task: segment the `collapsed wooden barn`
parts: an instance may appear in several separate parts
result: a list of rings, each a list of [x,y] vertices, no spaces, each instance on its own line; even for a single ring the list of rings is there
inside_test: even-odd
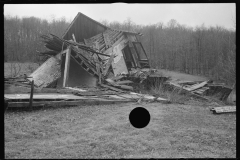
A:
[[[50,56],[43,64],[27,77],[21,78],[4,78],[5,83],[9,86],[4,88],[6,93],[4,96],[6,102],[12,107],[17,107],[30,106],[28,99],[36,106],[44,104],[57,105],[77,105],[80,103],[93,103],[108,103],[136,101],[143,99],[150,101],[169,102],[169,100],[158,97],[136,93],[140,87],[149,87],[158,85],[160,83],[170,89],[180,89],[179,93],[187,93],[197,98],[212,101],[208,96],[216,95],[219,100],[225,101],[228,96],[228,102],[236,101],[235,90],[221,85],[212,83],[207,79],[203,81],[184,81],[157,73],[157,70],[150,67],[147,55],[139,39],[140,33],[112,29],[80,13],[79,12],[61,38],[52,34],[40,36],[45,44],[47,50],[39,54]],[[27,93],[31,93],[30,99]],[[33,97],[33,90],[36,94]],[[231,98],[229,95],[231,91]]]
[[[81,13],[78,13],[62,37],[63,40],[57,44],[53,44],[55,43],[44,45],[52,51],[46,52],[57,57],[52,57],[48,60],[34,72],[29,76],[34,80],[37,87],[51,87],[56,86],[60,88],[63,87],[74,87],[78,86],[91,87],[96,87],[98,80],[98,75],[94,73],[93,69],[86,64],[84,65],[78,56],[78,50],[76,53],[76,49],[69,51],[71,56],[66,60],[67,47],[66,43],[71,43],[75,42],[75,46],[80,47],[79,45],[84,46],[81,50],[82,54],[84,54],[84,58],[88,57],[88,61],[90,61],[92,65],[96,65],[95,60],[100,61],[105,65],[106,65],[109,59],[110,55],[115,55],[107,68],[110,75],[113,74],[116,76],[120,74],[128,74],[131,68],[150,68],[147,56],[141,42],[139,42],[138,37],[142,34],[132,32],[115,30],[105,26]],[[90,60],[93,55],[97,56],[94,60]],[[53,45],[58,45],[57,50]],[[64,66],[68,66],[67,70]]]

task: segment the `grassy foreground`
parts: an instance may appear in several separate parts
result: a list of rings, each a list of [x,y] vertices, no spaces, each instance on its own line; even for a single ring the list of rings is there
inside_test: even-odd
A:
[[[17,112],[11,112],[9,111],[4,114],[5,150],[5,158],[33,158],[31,159],[40,158],[181,158],[202,158],[206,157],[217,158],[232,158],[236,157],[236,114],[213,115],[207,106],[195,105],[167,104],[155,103],[143,104],[127,103],[129,104],[111,105],[87,106],[70,107],[66,108],[45,109],[29,112],[25,111]],[[128,117],[131,110],[137,107],[144,107],[149,111],[151,118],[150,122],[147,127],[140,129],[133,128],[130,123]]]

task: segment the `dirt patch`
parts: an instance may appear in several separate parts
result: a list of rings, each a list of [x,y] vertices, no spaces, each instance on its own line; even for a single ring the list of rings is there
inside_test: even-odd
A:
[[[172,158],[178,158],[182,157],[191,158],[202,158],[206,157],[217,158],[232,158],[236,157],[236,114],[213,115],[207,106],[170,104],[153,103],[147,104],[138,104],[128,103],[130,104],[110,105],[88,106],[69,107],[65,108],[45,109],[29,112],[24,111],[20,112],[6,112],[4,117],[5,131],[5,158],[75,158]],[[142,129],[136,129],[130,123],[128,117],[131,110],[140,106],[145,108],[149,111],[151,118],[149,125]]]

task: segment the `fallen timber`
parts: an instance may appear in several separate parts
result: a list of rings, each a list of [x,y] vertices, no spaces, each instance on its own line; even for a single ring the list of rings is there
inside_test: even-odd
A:
[[[60,51],[61,47],[61,45],[65,45],[64,43],[66,43],[66,45],[75,45],[75,46],[69,48],[71,49],[75,52],[72,53],[76,55],[71,55],[74,60],[80,65],[82,66],[82,68],[91,74],[96,76],[100,79],[99,80],[100,85],[104,80],[103,78],[106,77],[108,72],[109,72],[109,68],[113,60],[114,56],[113,54],[112,54],[107,62],[104,66],[96,59],[91,59],[91,57],[89,53],[86,53],[86,51],[88,52],[89,51],[93,53],[96,53],[95,51],[93,52],[93,49],[83,45],[77,45],[77,43],[75,42],[70,42],[62,39],[56,36],[51,34],[54,37],[52,38],[51,38],[47,36],[42,36],[42,38],[44,38],[48,48]],[[103,84],[101,85],[100,86],[109,88],[113,90],[117,90],[120,91],[120,89],[134,90],[133,89],[131,86],[123,85],[125,84],[110,83],[111,87],[106,84]],[[103,70],[103,74],[100,68],[106,68]],[[49,47],[51,44],[55,46],[53,47]],[[67,47],[66,46],[62,48],[64,49]]]
[[[194,97],[202,99],[210,102],[215,101],[215,98],[211,98],[213,97],[211,96],[215,97],[214,96],[218,99],[222,101],[226,100],[230,93],[232,89],[229,88],[222,85],[217,84],[217,88],[218,87],[222,88],[217,91],[213,90],[212,87],[212,86],[216,87],[215,86],[209,79],[209,81],[197,82],[193,83],[192,81],[190,86],[188,81],[188,85],[183,85],[185,84],[181,82],[179,83],[176,81],[169,81],[168,84],[177,88],[180,90],[180,93],[187,93]],[[217,96],[217,97],[215,96],[216,94]]]
[[[42,52],[39,54],[44,54],[53,53],[55,52],[56,53],[66,49],[67,47],[67,46],[71,45],[73,46],[77,46],[82,49],[93,53],[108,57],[110,57],[109,55],[98,52],[87,46],[82,44],[76,43],[78,42],[69,41],[62,39],[52,34],[49,34],[53,37],[52,38],[49,36],[43,35],[39,36],[45,40],[42,40],[46,43],[45,46],[49,49],[54,51],[50,52]]]
[[[156,97],[148,95],[144,95],[136,93],[121,93],[109,95],[110,94],[101,94],[101,96],[91,96],[87,95],[83,96],[79,96],[71,94],[67,94],[47,93],[37,93],[33,95],[32,107],[45,106],[67,106],[84,105],[89,104],[93,105],[100,104],[113,104],[131,102],[135,102],[139,99],[142,98],[147,101],[151,100],[152,101],[156,100],[156,101],[168,103],[168,100],[158,97]],[[29,105],[29,94],[5,94],[4,96],[7,107],[28,107]]]
[[[39,54],[51,56],[46,63],[51,60],[54,61],[55,66],[57,69],[52,71],[45,68],[46,73],[50,71],[52,72],[48,74],[54,74],[53,79],[48,79],[48,82],[39,81],[34,79],[37,72],[43,72],[40,67],[28,77],[26,76],[22,78],[4,78],[5,83],[12,84],[27,88],[25,92],[30,93],[30,83],[33,79],[35,84],[34,93],[32,99],[32,106],[38,106],[51,105],[55,106],[60,105],[79,105],[87,103],[92,104],[96,104],[128,102],[133,102],[143,100],[161,102],[169,102],[168,100],[160,97],[135,93],[134,85],[139,84],[137,85],[149,86],[159,82],[163,83],[167,83],[173,87],[179,88],[180,90],[193,96],[207,101],[211,101],[213,100],[205,95],[211,95],[213,88],[221,88],[219,92],[224,92],[220,97],[221,100],[226,99],[232,90],[223,86],[222,84],[214,84],[209,81],[186,81],[177,82],[172,80],[168,77],[155,74],[156,69],[133,69],[127,74],[122,74],[115,76],[109,76],[112,71],[111,65],[115,56],[111,47],[122,36],[122,32],[114,32],[109,35],[107,34],[101,34],[89,39],[83,41],[86,43],[77,43],[73,34],[73,40],[65,40],[50,33],[51,36],[42,35],[41,37],[48,51]],[[52,85],[60,76],[60,66],[61,56],[65,56],[69,53],[70,57],[88,73],[98,78],[98,87],[105,91],[94,91],[90,92],[86,90],[71,87],[69,88],[64,85],[65,88],[61,89],[45,88]],[[24,107],[29,105],[29,97],[21,93],[13,95],[6,93],[4,96],[6,104],[11,107]],[[150,79],[157,80],[150,83]],[[63,98],[67,93],[67,97]],[[49,100],[46,96],[50,96]],[[42,75],[44,77],[48,76]]]
[[[215,114],[230,113],[235,113],[236,111],[236,106],[223,106],[221,107],[215,107],[211,109],[210,110]]]

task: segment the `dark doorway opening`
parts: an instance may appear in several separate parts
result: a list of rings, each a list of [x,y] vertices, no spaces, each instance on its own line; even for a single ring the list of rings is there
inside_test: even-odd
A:
[[[140,63],[142,69],[143,68],[148,68],[150,67],[149,64],[148,58],[146,53],[141,43],[139,42],[133,42],[134,47],[137,53],[138,59]]]
[[[130,49],[128,45],[127,45],[122,51],[126,64],[126,65],[129,71],[130,68],[135,68],[136,66],[132,55]]]

